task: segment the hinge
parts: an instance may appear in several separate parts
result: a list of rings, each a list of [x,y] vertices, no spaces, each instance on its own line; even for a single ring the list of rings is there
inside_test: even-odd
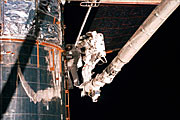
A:
[[[82,7],[99,7],[100,3],[100,0],[91,0],[93,1],[89,1],[81,2],[80,5]]]

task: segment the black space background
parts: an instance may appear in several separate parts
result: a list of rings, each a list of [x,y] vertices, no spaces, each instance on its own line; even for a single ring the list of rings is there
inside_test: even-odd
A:
[[[180,29],[179,31],[180,23],[180,9],[178,8],[151,38],[135,56],[128,64],[123,67],[121,72],[117,75],[112,83],[104,86],[101,90],[102,90],[101,95],[97,103],[93,103],[89,97],[85,97],[81,98],[79,89],[70,90],[70,108],[71,120],[108,120],[145,119],[163,119],[165,118],[173,120],[180,120],[180,97],[179,70],[179,51]],[[78,25],[75,27],[71,24],[76,24],[76,22],[71,22],[71,21],[83,21],[83,16],[82,18],[78,16],[79,13],[72,15],[67,14],[66,10],[69,11],[65,8],[65,23],[67,27],[66,31],[73,30],[72,32],[66,32],[65,40],[69,43],[73,43],[77,36],[78,32],[77,28]],[[107,54],[107,58],[110,62],[117,53]],[[106,66],[101,67],[95,70],[99,72]],[[67,40],[67,36],[71,36],[71,40]],[[66,21],[70,22],[70,27]],[[84,14],[87,12],[85,10]]]

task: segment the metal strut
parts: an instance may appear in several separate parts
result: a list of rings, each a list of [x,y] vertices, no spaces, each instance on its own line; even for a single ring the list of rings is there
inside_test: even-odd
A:
[[[76,40],[75,46],[77,46],[77,44],[79,40],[81,34],[86,22],[92,8],[93,7],[98,7],[99,5],[100,4],[96,5],[98,4],[94,4],[94,2],[93,2],[90,4],[86,6],[89,7],[83,22],[80,30]],[[82,5],[82,3],[79,5],[83,6],[85,5]]]

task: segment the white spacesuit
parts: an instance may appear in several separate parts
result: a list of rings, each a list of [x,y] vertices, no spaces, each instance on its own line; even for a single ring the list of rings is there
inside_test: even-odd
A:
[[[97,63],[101,60],[103,62],[106,62],[105,56],[106,56],[104,40],[103,34],[102,33],[98,33],[95,31],[91,32],[87,32],[85,36],[81,36],[79,41],[77,45],[78,48],[84,49],[84,54],[83,59],[84,65],[82,69],[83,83],[91,80],[92,75],[92,71],[95,67]],[[105,61],[102,60],[102,58],[105,60]]]

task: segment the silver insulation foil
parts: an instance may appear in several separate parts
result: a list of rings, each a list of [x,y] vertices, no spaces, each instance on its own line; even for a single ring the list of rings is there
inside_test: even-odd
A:
[[[5,3],[4,4],[4,34],[11,35],[16,35],[23,36],[27,34],[29,29],[30,24],[32,21],[34,16],[35,4],[33,1],[23,1],[15,0],[17,1],[11,0],[9,0]]]
[[[38,38],[40,40],[44,41],[58,44],[62,44],[62,33],[60,21],[61,21],[61,9],[58,0],[2,0],[0,1],[1,5],[1,13],[0,17],[1,29],[1,35],[14,37],[17,38],[21,39],[25,38],[29,31],[32,26],[35,15],[37,9],[40,13],[39,20],[41,25],[40,26],[40,32]],[[46,19],[41,20],[41,16]]]

